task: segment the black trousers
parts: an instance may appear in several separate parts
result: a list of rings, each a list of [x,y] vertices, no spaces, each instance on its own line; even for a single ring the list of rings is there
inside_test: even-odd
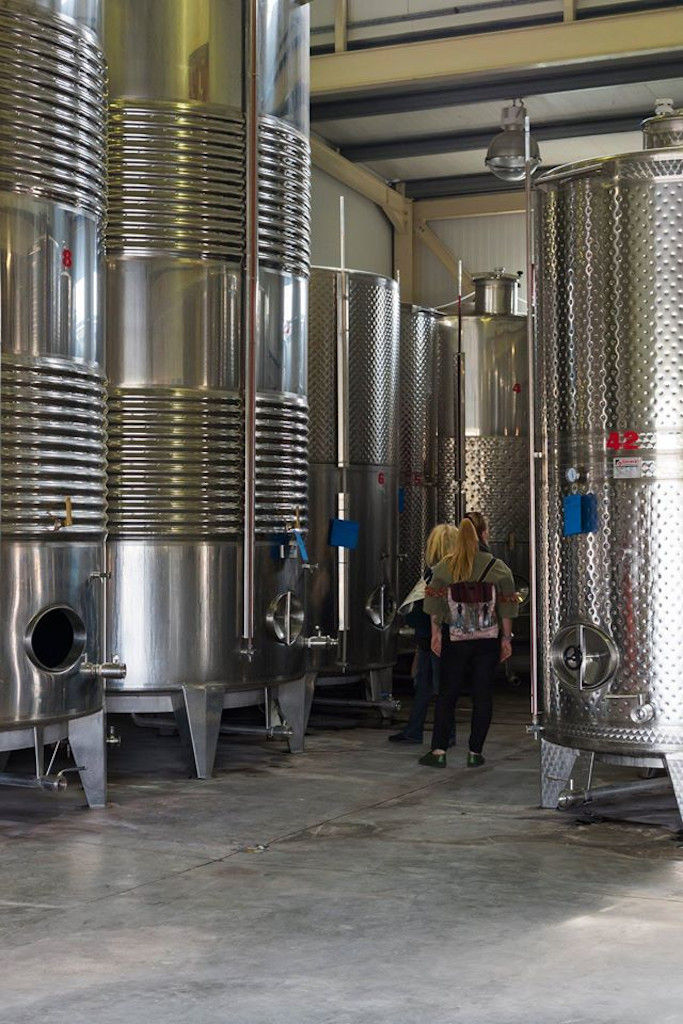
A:
[[[468,687],[470,691],[473,705],[469,748],[472,752],[481,753],[491,722],[493,685],[494,677],[500,654],[500,643],[498,639],[485,639],[451,642],[445,630],[442,643],[439,690],[436,703],[432,749],[447,749],[452,732],[455,709],[458,698]]]

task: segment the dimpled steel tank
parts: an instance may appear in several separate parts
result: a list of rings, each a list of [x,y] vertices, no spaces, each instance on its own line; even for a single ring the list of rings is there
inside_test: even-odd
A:
[[[313,267],[310,300],[309,375],[311,410],[310,460],[311,560],[318,565],[309,583],[310,624],[327,635],[339,636],[339,646],[318,652],[316,665],[326,675],[371,674],[375,693],[391,691],[390,668],[396,653],[395,623],[397,586],[398,446],[399,305],[397,282],[368,273]],[[350,548],[331,546],[331,523],[340,518],[359,524],[357,543]],[[388,678],[379,682],[381,671]]]
[[[683,658],[683,357],[680,344],[683,325],[683,277],[679,255],[683,233],[683,149],[651,150],[562,168],[538,182],[539,260],[538,340],[540,427],[544,461],[540,480],[539,539],[543,667],[545,683],[544,779],[561,777],[578,750],[596,751],[600,756],[651,764],[667,760],[681,799],[683,732],[683,688],[680,668]]]
[[[529,595],[529,516],[527,319],[517,314],[518,275],[498,270],[474,275],[476,292],[474,312],[462,317],[462,344],[465,366],[465,509],[483,513],[489,523],[489,545],[493,553],[513,569],[519,593]],[[516,624],[516,638],[520,642],[528,631],[525,603]]]
[[[106,477],[106,421],[102,309],[103,232],[106,209],[105,144],[105,65],[98,37],[99,3],[67,0],[36,3],[9,1],[0,6],[0,309],[1,363],[0,534],[0,751],[21,745],[21,727],[47,728],[51,740],[67,734],[58,723],[98,713],[102,705],[101,660],[103,655],[101,613]],[[104,801],[102,727],[100,718],[100,764],[91,768],[88,798],[98,804]],[[42,731],[28,741],[42,751]],[[81,753],[75,734],[71,745]]]
[[[308,136],[308,8],[289,0],[259,0],[246,5],[234,0],[107,0],[105,38],[110,74],[108,277],[108,372],[110,380],[110,629],[114,643],[129,650],[127,680],[109,691],[143,696],[195,686],[194,701],[207,683],[234,690],[303,676],[303,570],[290,531],[307,524],[307,465],[306,332],[310,220],[310,165]],[[248,11],[255,11],[258,40],[258,350],[254,356],[247,340],[247,117],[246,104]],[[254,657],[242,656],[247,367],[253,357],[256,388]]]
[[[401,498],[399,505],[399,599],[403,599],[414,585],[424,569],[424,548],[428,533],[436,523],[437,390],[438,342],[439,316],[432,310],[402,303],[401,308],[399,382],[399,483]]]

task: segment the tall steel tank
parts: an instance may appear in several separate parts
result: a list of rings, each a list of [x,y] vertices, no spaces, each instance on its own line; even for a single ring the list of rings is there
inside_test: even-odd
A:
[[[545,707],[542,752],[542,803],[553,807],[580,751],[590,751],[602,759],[630,765],[667,766],[683,810],[683,691],[679,674],[683,653],[683,592],[680,577],[683,554],[683,360],[680,349],[683,313],[679,251],[683,234],[683,148],[655,149],[566,166],[540,178],[537,184],[539,287],[537,348],[542,466],[539,483],[540,608]]]
[[[288,0],[107,0],[105,38],[110,74],[108,277],[107,313],[110,391],[110,572],[109,628],[114,643],[128,651],[128,678],[108,689],[107,707],[120,711],[174,709],[182,732],[190,738],[198,776],[211,774],[222,706],[264,702],[263,684],[270,683],[295,733],[292,745],[303,742],[304,571],[294,531],[307,527],[307,458],[306,339],[310,220],[310,154],[308,138],[308,8]]]
[[[35,746],[36,778],[1,774],[0,782],[59,789],[64,779],[45,772],[44,746],[68,738],[91,806],[105,804],[105,775],[102,674],[123,672],[122,667],[103,665],[102,587],[106,517],[106,423],[102,307],[103,229],[106,210],[105,148],[105,67],[99,39],[99,2],[44,0],[40,3],[7,1],[0,7],[0,137],[0,322],[1,356],[0,515],[0,761],[3,767],[10,750]]]
[[[317,649],[313,658],[319,681],[364,678],[368,699],[385,705],[392,692],[392,666],[396,657],[398,505],[398,403],[400,319],[398,286],[395,281],[369,273],[314,267],[311,272],[309,342],[310,458],[311,561],[317,566],[309,582],[309,618],[313,631],[338,638],[337,646]]]
[[[528,592],[529,566],[528,371],[527,319],[517,313],[518,274],[498,270],[472,275],[475,287],[474,312],[462,317],[462,346],[465,368],[465,508],[482,512],[488,520],[491,552],[507,563],[517,578],[518,590]],[[517,622],[518,637],[529,623]]]
[[[461,348],[457,318],[440,316],[437,327],[437,359],[435,400],[437,404],[436,435],[436,519],[438,523],[458,524],[464,513],[464,396],[465,366]]]
[[[400,601],[408,594],[424,569],[424,549],[427,535],[437,521],[437,429],[438,345],[439,315],[432,310],[403,303],[400,309],[399,411],[399,559],[398,592]]]

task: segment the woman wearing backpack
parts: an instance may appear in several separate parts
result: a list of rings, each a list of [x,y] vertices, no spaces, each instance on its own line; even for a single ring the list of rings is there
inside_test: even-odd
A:
[[[414,677],[414,702],[409,720],[403,730],[388,737],[390,742],[399,743],[423,743],[423,730],[429,704],[439,688],[439,659],[431,650],[431,619],[422,609],[423,601],[417,601],[406,617],[407,623],[414,628],[415,638],[418,647],[416,669]],[[442,561],[446,555],[454,549],[457,536],[456,526],[449,524],[439,524],[432,529],[428,537],[425,554],[426,569],[424,576],[426,583],[430,583],[434,566]]]
[[[423,603],[423,609],[431,618],[433,652],[440,657],[440,683],[436,706],[432,750],[418,762],[430,767],[446,767],[446,754],[457,698],[469,682],[473,707],[467,766],[476,767],[485,763],[482,751],[491,720],[493,682],[497,664],[511,657],[512,619],[518,615],[518,602],[512,573],[504,563],[480,548],[480,541],[474,523],[466,517],[460,525],[454,549],[434,569]]]

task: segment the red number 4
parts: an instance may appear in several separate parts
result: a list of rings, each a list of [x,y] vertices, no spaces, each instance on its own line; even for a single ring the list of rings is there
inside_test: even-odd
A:
[[[626,431],[622,433],[614,431],[609,433],[606,443],[606,448],[614,450],[626,450],[631,451],[638,450],[639,446],[639,434],[634,431]]]

